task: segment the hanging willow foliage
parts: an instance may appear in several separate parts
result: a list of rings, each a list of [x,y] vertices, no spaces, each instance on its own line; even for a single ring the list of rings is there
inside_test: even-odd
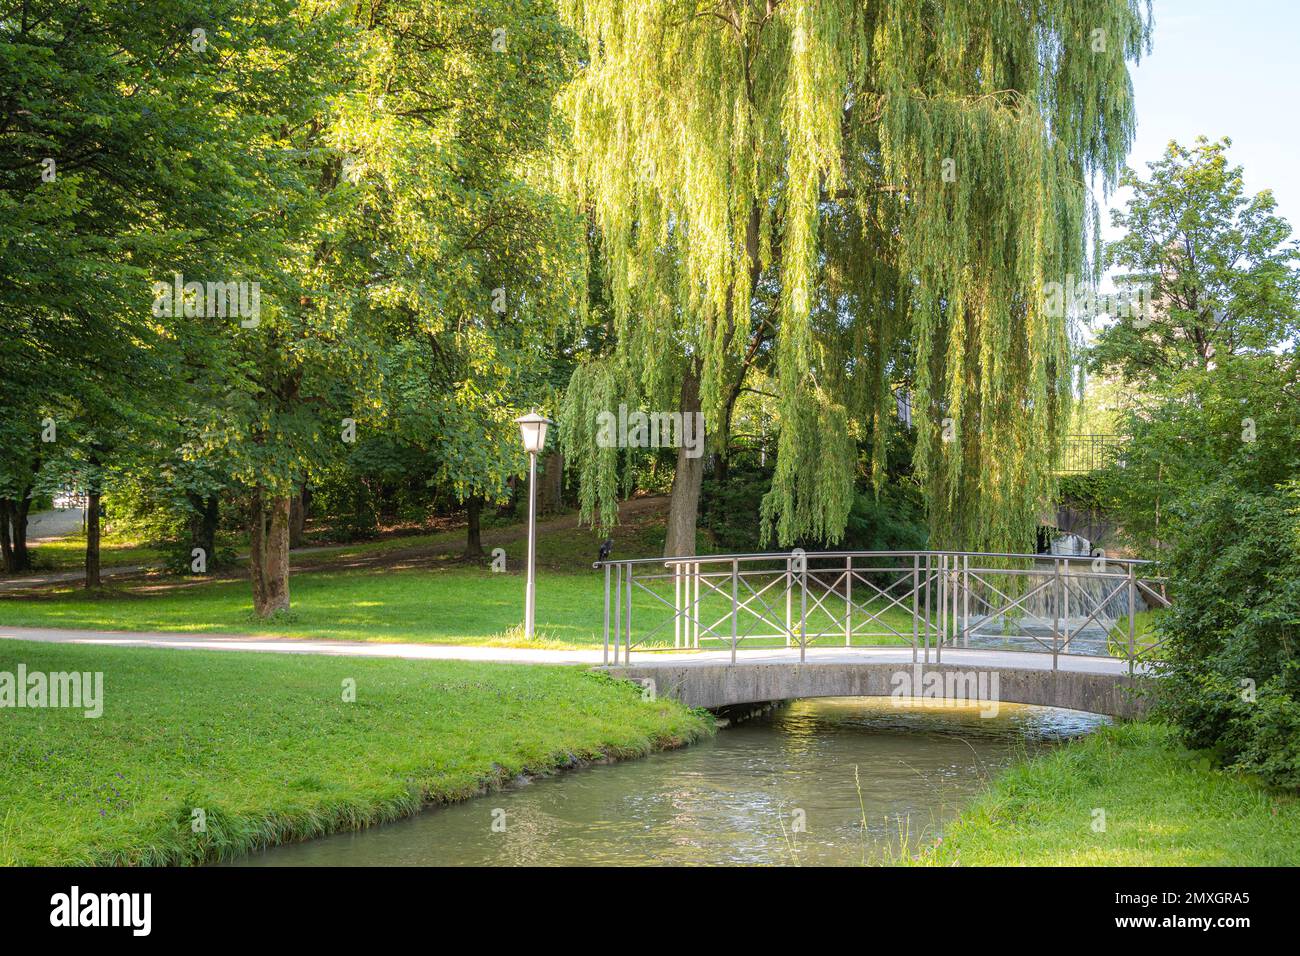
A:
[[[1148,45],[1150,4],[1118,0],[560,0],[562,14],[587,43],[585,66],[564,96],[574,135],[573,185],[600,225],[608,265],[621,364],[647,393],[660,393],[687,361],[699,370],[705,420],[716,430],[754,315],[755,286],[773,281],[780,294],[772,366],[779,387],[780,425],[776,472],[763,514],[783,545],[805,534],[835,542],[842,533],[852,496],[856,436],[873,435],[877,481],[892,407],[891,386],[906,376],[914,394],[915,466],[924,487],[936,543],[995,549],[1024,544],[1048,493],[1070,394],[1071,338],[1067,320],[1044,309],[1044,284],[1093,274],[1096,215],[1085,184],[1098,175],[1109,190],[1127,153],[1134,124],[1128,64]]]

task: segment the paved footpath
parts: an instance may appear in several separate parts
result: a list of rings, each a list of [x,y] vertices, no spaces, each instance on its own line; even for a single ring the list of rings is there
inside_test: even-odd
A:
[[[483,646],[319,640],[216,634],[104,631],[0,626],[0,639],[99,645],[367,657],[542,664],[602,664],[602,647],[566,650]],[[1053,657],[1046,653],[987,650],[944,649],[943,663],[1051,670]],[[811,664],[874,663],[912,663],[910,646],[881,648],[808,648],[806,661]],[[703,651],[639,651],[632,654],[636,663],[661,662],[679,666],[728,663],[730,650]],[[1127,662],[1121,659],[1062,655],[1057,666],[1062,670],[1115,674],[1127,671]],[[799,664],[798,648],[745,649],[740,656],[746,664]]]

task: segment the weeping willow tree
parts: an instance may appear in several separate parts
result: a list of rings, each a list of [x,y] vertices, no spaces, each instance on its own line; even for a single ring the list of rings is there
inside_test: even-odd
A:
[[[916,471],[923,485],[935,542],[1000,549],[1024,542],[1050,486],[1070,396],[1071,336],[1067,318],[1046,308],[1045,285],[1095,275],[1096,212],[1086,185],[1097,178],[1112,188],[1131,140],[1134,121],[1128,65],[1149,43],[1150,4],[1120,0],[560,0],[562,15],[587,43],[584,67],[564,95],[574,134],[572,182],[600,229],[618,344],[601,374],[601,396],[677,402],[683,412],[702,409],[714,443],[725,442],[732,406],[749,370],[761,361],[777,382],[780,426],[774,479],[763,505],[764,526],[783,546],[802,536],[838,541],[851,505],[859,439],[872,436],[878,482],[895,387],[904,380],[912,392]],[[679,456],[666,551],[692,553],[701,467]],[[581,476],[587,505],[608,515],[617,455],[593,455]],[[591,449],[593,390],[578,388],[582,408],[565,419],[574,447]]]

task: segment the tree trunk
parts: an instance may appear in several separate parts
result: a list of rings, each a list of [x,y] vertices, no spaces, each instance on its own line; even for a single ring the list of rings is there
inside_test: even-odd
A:
[[[91,481],[87,494],[86,531],[87,536],[85,566],[85,585],[87,589],[97,588],[101,585],[100,568],[100,523],[101,491],[97,477]]]
[[[191,509],[189,524],[191,547],[202,549],[208,568],[213,566],[216,547],[215,537],[220,517],[220,501],[218,495],[203,496],[190,492],[187,496]]]
[[[28,517],[31,505],[33,488],[29,485],[13,511],[12,543],[15,571],[26,571],[31,570],[31,562],[27,544],[27,535]]]
[[[699,501],[704,469],[704,456],[689,457],[684,442],[678,450],[676,469],[672,485],[664,557],[692,556],[696,553],[696,529]],[[694,367],[689,367],[684,376],[681,394],[681,410],[684,422],[687,415],[696,415],[701,409],[698,374]]]
[[[467,542],[464,554],[465,559],[472,561],[481,562],[484,556],[481,539],[481,514],[483,503],[483,497],[473,496],[467,500]]]
[[[266,500],[261,487],[254,490],[250,526],[250,570],[255,614],[264,618],[289,608],[289,521],[290,499],[287,495]]]
[[[14,504],[8,499],[0,499],[0,556],[2,556],[4,573],[11,574],[15,572],[13,548],[11,542],[11,520],[10,515]]]
[[[98,445],[92,445],[88,460],[89,465],[87,482],[86,531],[85,587],[88,589],[97,588],[101,585],[101,556],[100,552],[102,479],[101,468],[103,447]]]
[[[305,485],[300,485],[290,501],[290,515],[289,548],[296,549],[303,545],[304,540],[306,513]]]
[[[551,452],[544,459],[539,488],[538,510],[540,514],[551,514],[560,511],[563,505],[563,455],[559,452]]]

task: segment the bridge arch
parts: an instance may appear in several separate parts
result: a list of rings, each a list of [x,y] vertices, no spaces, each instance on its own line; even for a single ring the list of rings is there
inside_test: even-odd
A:
[[[601,668],[614,677],[642,682],[652,681],[655,694],[675,698],[688,706],[715,709],[736,705],[802,698],[915,696],[977,704],[988,702],[1016,703],[1066,708],[1121,718],[1141,717],[1149,703],[1149,678],[1117,669],[1017,666],[999,662],[994,652],[977,659],[914,664],[908,660],[882,661],[827,660],[806,662],[762,661],[729,663],[705,661],[649,661]]]

